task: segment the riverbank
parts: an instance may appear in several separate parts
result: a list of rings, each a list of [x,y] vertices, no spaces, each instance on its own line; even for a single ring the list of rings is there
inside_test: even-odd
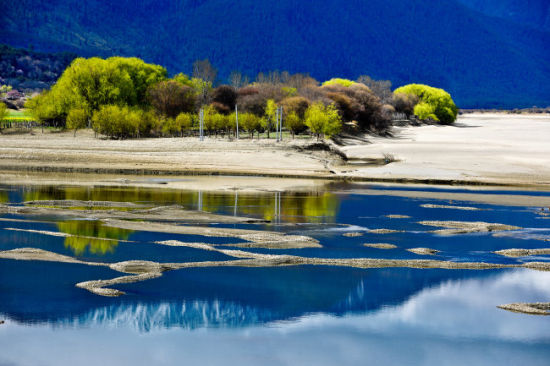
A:
[[[214,175],[237,177],[241,180],[247,177],[288,178],[304,181],[313,178],[324,180],[347,180],[381,182],[468,185],[490,185],[550,188],[550,116],[541,115],[468,114],[460,116],[455,126],[394,127],[393,138],[365,136],[368,142],[358,139],[346,140],[344,146],[332,145],[333,151],[327,151],[314,140],[304,139],[287,140],[279,143],[272,139],[231,141],[219,138],[208,138],[202,142],[195,138],[177,138],[122,140],[96,139],[91,131],[79,131],[74,139],[72,132],[44,133],[0,135],[0,170],[4,181],[19,182],[36,179],[36,172],[46,172],[54,180],[59,173],[65,173],[70,182],[74,173],[91,173],[110,176],[115,182],[121,175],[158,175],[169,176]],[[272,178],[259,185],[260,189],[279,186]],[[342,153],[347,157],[347,161],[341,157]]]

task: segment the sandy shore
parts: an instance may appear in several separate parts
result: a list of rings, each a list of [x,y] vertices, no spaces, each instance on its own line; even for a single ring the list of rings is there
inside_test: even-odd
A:
[[[513,185],[542,186],[550,186],[550,115],[542,115],[471,114],[460,116],[455,126],[395,127],[394,138],[371,138],[372,144],[347,146],[342,149],[348,157],[361,159],[378,156],[384,153],[392,154],[399,161],[384,166],[362,167],[342,174],[357,177],[379,178],[391,180],[404,178],[421,180],[428,178],[435,180],[454,182],[477,182]]]
[[[278,144],[275,140],[243,140],[209,139],[201,143],[195,138],[175,138],[128,140],[120,141],[94,138],[92,131],[80,131],[74,139],[71,132],[42,134],[38,128],[33,134],[0,135],[0,178],[2,182],[19,183],[38,179],[45,183],[63,181],[63,172],[68,184],[77,180],[99,181],[109,184],[119,184],[129,175],[138,175],[127,179],[140,182],[139,175],[187,176],[192,175],[223,175],[217,183],[207,183],[223,189],[244,186],[262,190],[281,189],[298,186],[313,187],[322,183],[307,182],[311,178],[323,180],[348,179],[360,181],[450,184],[489,184],[548,188],[550,182],[550,116],[542,115],[469,114],[460,117],[455,126],[395,127],[393,138],[367,137],[368,143],[354,140],[344,146],[335,147],[352,159],[346,162],[333,152],[309,149],[315,140],[301,139],[284,141]],[[175,188],[192,188],[200,183],[194,176],[187,185],[185,179],[174,180],[171,184]],[[384,154],[392,154],[398,161],[385,165],[379,163]],[[289,178],[281,181],[272,179],[255,180],[254,176]],[[141,180],[140,185],[154,185],[159,183],[149,178]],[[56,174],[36,174],[32,172],[48,172]],[[73,173],[85,173],[76,178]]]

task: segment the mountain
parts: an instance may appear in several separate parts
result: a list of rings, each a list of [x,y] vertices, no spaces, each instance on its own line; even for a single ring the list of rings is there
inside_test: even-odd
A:
[[[391,80],[396,87],[411,82],[420,82],[447,89],[461,108],[492,107],[508,108],[550,105],[550,31],[538,25],[542,20],[526,15],[510,18],[497,1],[489,1],[494,7],[481,6],[482,1],[466,0],[350,0],[343,2],[336,0],[281,0],[277,2],[257,0],[224,1],[220,0],[89,0],[84,2],[73,0],[20,0],[16,2],[0,1],[0,42],[20,47],[32,46],[39,51],[70,51],[85,56],[136,56],[166,66],[170,72],[190,72],[194,60],[208,58],[219,69],[222,80],[234,69],[254,77],[258,71],[284,70],[309,73],[321,81],[336,76],[351,78],[366,74],[374,78]],[[539,8],[528,1],[522,14],[536,14]],[[520,1],[504,0],[511,7]],[[544,5],[544,0],[532,3]]]
[[[547,0],[457,0],[461,3],[472,9],[487,15],[501,18],[513,21],[520,24],[546,31],[550,31],[550,2]]]

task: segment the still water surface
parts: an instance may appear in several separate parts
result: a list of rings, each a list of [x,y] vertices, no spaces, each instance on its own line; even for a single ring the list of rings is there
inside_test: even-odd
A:
[[[393,268],[364,269],[328,266],[296,266],[259,268],[225,267],[188,268],[167,272],[161,277],[147,281],[113,286],[127,294],[118,298],[101,297],[74,286],[77,282],[118,277],[122,274],[108,268],[64,263],[0,259],[0,321],[0,365],[184,364],[297,365],[357,365],[361,364],[410,365],[488,365],[550,365],[550,317],[510,313],[495,306],[515,302],[550,302],[550,273],[525,269],[460,270]],[[266,219],[263,224],[215,224],[211,226],[268,230],[310,236],[318,240],[323,247],[299,249],[245,249],[252,252],[331,258],[433,259],[465,262],[518,263],[525,261],[550,261],[550,256],[510,258],[492,253],[505,248],[547,248],[550,222],[540,211],[541,207],[513,207],[429,199],[361,195],[350,185],[310,193],[288,192],[246,194],[231,192],[212,193],[136,188],[28,187],[0,186],[0,203],[18,206],[34,200],[66,200],[130,202],[149,207],[179,205],[186,209]],[[25,247],[38,248],[92,262],[115,262],[139,259],[160,262],[224,261],[234,259],[221,253],[193,248],[157,245],[155,241],[174,240],[220,245],[243,242],[233,238],[170,234],[144,230],[134,231],[104,226],[100,221],[61,215],[0,214],[0,251]],[[484,221],[522,227],[503,236],[484,233],[443,236],[428,232],[434,229],[417,223],[422,220]],[[405,250],[425,246],[440,252],[427,258]],[[398,248],[387,250],[364,247],[363,243],[392,243]],[[425,204],[469,206],[478,210],[421,207]],[[374,234],[367,230],[380,228],[398,230],[387,234]],[[41,232],[60,232],[68,237],[45,235]],[[386,215],[403,215],[392,219]]]

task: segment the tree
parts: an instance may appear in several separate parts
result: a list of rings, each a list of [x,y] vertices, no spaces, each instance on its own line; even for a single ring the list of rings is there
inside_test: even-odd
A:
[[[267,133],[267,137],[269,140],[270,134],[270,130],[275,126],[276,120],[276,115],[278,106],[277,105],[273,99],[269,99],[266,104],[265,111],[265,119],[263,120],[264,124],[263,127],[266,129]]]
[[[169,80],[167,81],[162,81],[149,87],[148,92],[148,97],[151,104],[160,114],[166,117],[174,118],[179,114],[183,112],[192,112],[194,109],[196,100],[192,88],[174,80]]]
[[[3,126],[3,120],[7,114],[7,108],[5,104],[1,101],[0,102],[0,132]]]
[[[245,75],[238,71],[232,71],[229,76],[229,82],[232,87],[236,89],[240,88],[250,83],[249,77]]]
[[[412,94],[418,97],[421,102],[414,107],[414,113],[421,119],[426,119],[431,118],[443,124],[451,124],[455,121],[458,114],[458,109],[456,106],[449,93],[442,89],[436,88],[421,84],[411,84],[395,89],[394,93]]]
[[[77,108],[70,110],[67,116],[66,125],[67,129],[74,129],[74,137],[78,129],[85,128],[88,122],[88,116],[87,112],[83,109]]]
[[[330,136],[339,133],[342,127],[342,121],[335,106],[332,104],[326,106],[321,102],[316,102],[309,106],[305,114],[305,125],[309,127],[312,133],[316,134],[317,138],[319,139],[321,135]]]
[[[95,57],[90,59],[76,58],[63,73],[54,86],[31,103],[36,115],[45,120],[64,123],[67,115],[71,109],[85,109],[90,115],[105,105],[136,106],[144,107],[147,103],[147,97],[146,92],[149,86],[165,79],[167,73],[165,68],[157,65],[148,64],[136,58],[128,58],[116,57],[105,59]]]
[[[294,112],[299,117],[303,119],[306,111],[310,104],[309,100],[301,96],[294,96],[296,97],[291,97],[283,99],[280,103],[286,113]]]
[[[213,67],[208,58],[203,60],[198,60],[193,63],[193,72],[192,74],[193,78],[196,78],[212,84],[216,81],[217,75],[217,69]]]
[[[226,107],[220,110],[227,110],[229,114],[234,110],[238,95],[234,88],[228,85],[222,85],[216,88],[215,88],[212,94],[212,98],[213,102],[218,103]]]
[[[373,80],[370,76],[364,75],[358,78],[357,82],[365,85],[377,96],[378,96],[383,104],[387,104],[391,102],[392,98],[392,93],[391,89],[392,83],[388,80]]]
[[[92,115],[92,128],[97,132],[110,137],[125,138],[136,134],[137,130],[135,123],[136,119],[135,114],[130,116],[130,110],[127,106],[122,107],[114,105],[104,105]]]
[[[255,131],[259,131],[261,127],[261,119],[256,115],[252,113],[248,113],[244,112],[246,113],[239,113],[239,127],[242,128],[248,132],[251,136],[252,139]]]
[[[304,127],[305,127],[303,119],[299,117],[297,113],[293,111],[290,111],[292,112],[287,113],[284,120],[284,124],[287,129],[291,131],[292,137],[293,138],[296,136],[294,135],[300,132],[303,131]]]
[[[392,98],[392,104],[394,107],[396,112],[405,114],[406,118],[410,120],[410,116],[414,113],[414,108],[419,101],[419,99],[416,95],[412,94],[400,93],[395,93],[394,91]]]
[[[322,86],[326,86],[339,85],[345,87],[349,87],[355,84],[357,84],[353,81],[348,79],[338,78],[333,78],[329,80],[324,82],[322,85]]]

